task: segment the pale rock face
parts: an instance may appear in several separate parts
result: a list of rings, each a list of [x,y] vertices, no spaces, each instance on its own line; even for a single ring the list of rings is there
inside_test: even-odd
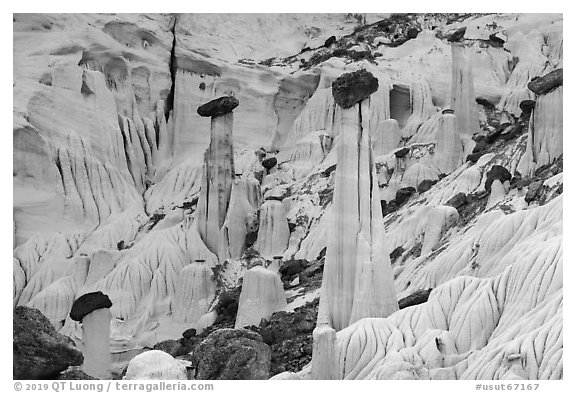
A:
[[[198,322],[203,315],[207,312],[215,297],[216,285],[211,269],[205,262],[194,262],[183,268],[180,273],[181,280],[177,287],[171,311],[175,318],[183,322],[194,323]]]
[[[538,96],[530,121],[528,143],[525,156],[522,159],[524,160],[521,173],[526,174],[530,174],[534,172],[536,168],[552,162],[563,153],[563,87],[561,86],[542,96]]]
[[[437,110],[433,104],[432,99],[432,93],[429,84],[421,74],[411,76],[410,94],[411,114],[407,120],[403,130],[403,136],[408,137],[414,135],[425,120],[429,118],[437,112]]]
[[[437,141],[434,153],[434,161],[441,173],[447,174],[452,172],[463,163],[464,151],[460,134],[463,132],[457,128],[460,124],[458,116],[450,114],[444,114],[441,119],[437,136]]]
[[[187,380],[186,366],[183,361],[177,360],[165,352],[157,350],[151,350],[138,355],[131,360],[128,366],[124,380]]]
[[[400,145],[401,135],[397,120],[393,119],[387,119],[377,123],[377,127],[371,132],[372,140],[372,149],[375,156],[378,156],[386,154],[394,150]]]
[[[534,100],[536,95],[527,88],[527,84],[535,77],[541,76],[546,64],[547,60],[546,56],[542,53],[542,48],[544,44],[544,39],[540,32],[534,31],[526,36],[523,32],[518,32],[509,38],[508,42],[505,45],[511,52],[514,57],[518,59],[518,62],[512,71],[506,85],[508,91],[503,95],[501,100],[497,107],[518,116],[522,113],[519,104],[524,100]]]
[[[336,345],[336,331],[332,328],[326,325],[318,325],[313,332],[313,351],[311,369],[312,380],[334,380],[339,379],[339,375],[337,373],[337,360],[335,351]]]
[[[236,329],[246,326],[259,325],[261,319],[269,319],[273,312],[279,311],[286,306],[286,299],[282,283],[278,274],[261,266],[257,266],[245,272],[240,296],[235,326]]]
[[[234,171],[232,136],[233,113],[229,113],[224,115],[213,117],[211,124],[211,138],[210,145],[205,154],[202,182],[196,217],[198,221],[198,230],[204,242],[213,253],[218,253],[219,246],[218,242],[220,231],[225,220],[230,201]]]
[[[318,324],[327,324],[338,331],[359,319],[370,316],[386,316],[397,310],[397,305],[389,259],[382,240],[383,231],[379,193],[370,141],[369,116],[359,116],[359,112],[365,113],[370,109],[371,100],[365,100],[349,109],[342,110],[342,128],[338,150],[338,162],[333,201],[331,209],[331,223],[328,228],[326,259],[322,283],[322,291],[318,315]]]
[[[421,254],[424,255],[428,253],[438,246],[443,234],[458,221],[459,214],[456,209],[450,206],[429,206],[415,207],[410,213],[410,217],[403,221],[396,227],[394,231],[388,231],[385,238],[389,248],[391,250],[401,247],[406,250],[410,249],[420,240],[422,244]]]
[[[110,331],[111,313],[109,308],[104,308],[93,311],[82,319],[82,342],[83,346],[82,350],[84,357],[83,371],[88,375],[100,379],[107,379],[111,377]]]
[[[264,201],[260,210],[260,221],[257,240],[255,247],[265,259],[271,260],[273,256],[283,254],[288,245],[290,233],[285,209],[282,202],[274,200]]]
[[[417,379],[439,378],[444,379],[498,379],[525,376],[529,379],[562,379],[562,325],[558,323],[562,316],[562,254],[557,252],[561,243],[555,242],[542,253],[537,252],[527,259],[519,259],[499,274],[490,278],[459,277],[436,288],[426,303],[404,309],[387,318],[370,318],[362,320],[337,333],[338,379],[389,379],[391,370],[403,372],[415,372]]]
[[[230,201],[226,218],[220,230],[220,244],[218,248],[218,254],[221,261],[228,259],[240,259],[245,249],[245,240],[248,233],[256,230],[258,224],[256,214],[256,209],[252,203],[259,203],[259,189],[255,189],[249,190],[249,185],[247,180],[243,179],[239,179],[234,181],[231,192]],[[254,200],[251,204],[250,199]]]
[[[473,77],[473,69],[469,59],[466,48],[456,43],[451,44],[452,58],[452,66],[451,105],[455,112],[456,118],[456,129],[458,134],[471,135],[479,131],[479,127],[478,112],[476,107]]]

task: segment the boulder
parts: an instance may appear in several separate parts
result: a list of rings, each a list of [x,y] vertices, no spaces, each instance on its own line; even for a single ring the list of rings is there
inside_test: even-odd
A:
[[[476,103],[485,107],[485,108],[492,109],[494,108],[494,104],[491,103],[491,102],[484,98],[480,97],[476,98]]]
[[[490,193],[491,189],[491,185],[494,180],[499,180],[502,184],[506,181],[510,181],[512,177],[509,171],[504,167],[500,165],[493,165],[487,174],[487,179],[485,185],[485,190]]]
[[[466,27],[462,27],[453,32],[452,32],[446,37],[447,41],[452,42],[456,42],[461,41],[464,37],[466,31]]]
[[[336,42],[336,38],[335,36],[331,36],[325,41],[324,46],[325,47],[327,48],[334,44]]]
[[[427,289],[420,289],[409,295],[403,298],[398,301],[399,309],[401,309],[423,303],[427,301],[432,290],[431,288]]]
[[[418,185],[417,190],[419,194],[421,194],[431,189],[433,185],[437,183],[438,181],[439,180],[435,180],[425,179]]]
[[[399,189],[396,193],[395,200],[397,205],[400,206],[407,202],[410,197],[414,194],[415,194],[416,190],[414,187],[406,187]]]
[[[188,340],[196,336],[197,335],[197,331],[195,328],[191,328],[186,330],[182,333],[182,336],[183,338]]]
[[[72,306],[70,313],[70,318],[75,321],[82,322],[82,319],[87,315],[98,309],[107,308],[112,308],[112,303],[107,295],[103,294],[100,290],[96,292],[87,293],[75,300]]]
[[[419,34],[419,30],[417,28],[413,27],[412,27],[407,30],[407,37],[408,39],[412,39],[417,38],[418,34]]]
[[[455,195],[446,202],[445,205],[454,207],[454,208],[458,209],[467,204],[467,201],[466,194],[462,192],[459,193]]]
[[[499,37],[495,34],[490,34],[489,37],[489,42],[495,47],[503,47],[505,42],[502,38]]]
[[[154,345],[153,349],[162,351],[174,357],[183,355],[187,353],[186,349],[179,340],[167,340]]]
[[[410,152],[410,148],[406,147],[404,147],[394,152],[394,154],[397,158],[401,158],[405,156]]]
[[[271,158],[264,159],[261,164],[262,164],[262,166],[268,170],[269,170],[274,167],[277,163],[277,158],[275,157],[269,157]]]
[[[564,69],[560,68],[549,73],[545,75],[534,79],[528,83],[528,88],[535,93],[539,95],[545,94],[558,87],[563,84],[563,70]]]
[[[126,370],[126,375],[122,378],[125,380],[187,380],[187,371],[185,362],[174,358],[165,352],[157,350],[151,350],[142,353],[134,357],[130,362]]]
[[[335,80],[332,85],[332,92],[335,102],[343,108],[346,109],[351,107],[365,99],[378,90],[378,79],[373,76],[369,71],[361,69],[355,72],[345,73]]]
[[[523,113],[524,112],[531,112],[535,106],[536,105],[536,101],[532,100],[524,100],[520,102],[519,106]]]
[[[46,379],[53,378],[70,366],[78,366],[82,364],[84,359],[82,353],[74,347],[72,340],[58,333],[50,322],[39,310],[18,305],[13,312],[13,379]]]
[[[206,380],[263,380],[269,377],[271,358],[271,348],[263,342],[262,337],[257,333],[243,329],[220,329],[213,332],[197,347],[192,356],[192,365],[195,370],[195,379]]]
[[[539,179],[529,184],[527,192],[525,196],[525,200],[528,204],[529,203],[537,199],[539,195],[539,193],[544,183],[544,180]]]
[[[239,105],[239,101],[235,98],[230,96],[224,96],[213,100],[199,107],[197,110],[198,115],[205,117],[212,117],[226,114],[231,112]]]
[[[467,162],[476,163],[479,159],[484,153],[485,152],[479,151],[481,152],[477,152],[469,154],[466,159]]]
[[[283,278],[288,278],[292,276],[301,272],[304,267],[303,263],[299,260],[290,260],[283,264],[279,271]]]

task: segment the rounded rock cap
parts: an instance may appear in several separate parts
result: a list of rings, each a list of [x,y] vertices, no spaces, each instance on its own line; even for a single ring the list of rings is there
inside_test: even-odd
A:
[[[85,316],[96,310],[104,308],[112,308],[112,303],[107,295],[104,294],[100,291],[97,292],[93,292],[87,293],[83,295],[74,301],[73,305],[70,312],[70,318],[75,321],[81,322]]]
[[[239,105],[239,101],[235,98],[231,96],[224,96],[213,100],[197,108],[197,112],[199,116],[206,117],[212,117],[226,114],[231,112]]]
[[[334,81],[332,85],[332,92],[335,102],[343,108],[346,109],[351,107],[365,99],[378,90],[378,79],[373,76],[369,71],[363,69],[353,72],[343,74]]]

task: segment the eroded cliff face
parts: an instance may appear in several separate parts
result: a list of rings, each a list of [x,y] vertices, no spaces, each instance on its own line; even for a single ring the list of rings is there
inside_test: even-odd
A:
[[[363,27],[353,15],[14,15],[14,215],[13,304],[37,308],[64,334],[81,341],[81,327],[67,316],[76,297],[91,291],[103,291],[112,300],[111,346],[116,370],[125,365],[135,352],[165,339],[176,339],[189,327],[200,331],[218,321],[223,290],[238,288],[246,273],[251,283],[242,289],[240,323],[259,324],[252,313],[266,318],[281,309],[288,311],[318,297],[323,264],[333,263],[336,239],[362,244],[361,250],[345,250],[359,261],[390,259],[395,297],[402,299],[418,290],[434,289],[427,303],[398,311],[346,315],[335,331],[317,330],[313,339],[318,360],[297,374],[281,374],[278,378],[482,378],[562,378],[562,130],[562,84],[537,94],[527,87],[531,80],[562,68],[562,15],[468,15],[369,16]],[[205,153],[211,144],[211,121],[198,115],[198,106],[220,96],[235,96],[240,105],[234,110],[232,140],[215,147],[230,162],[225,183],[226,208],[208,224],[218,228],[209,235],[200,227]],[[340,75],[365,68],[378,79],[378,88],[353,116],[335,102],[331,85]],[[357,272],[349,295],[362,291],[370,275],[350,266],[346,257],[338,263]],[[364,169],[355,189],[342,180],[354,172],[353,161]],[[308,268],[289,275],[282,268],[296,260]],[[353,228],[356,215],[369,224],[361,236]],[[457,43],[446,39],[465,26]],[[359,123],[364,133],[349,134]],[[336,222],[342,233],[333,235]]]

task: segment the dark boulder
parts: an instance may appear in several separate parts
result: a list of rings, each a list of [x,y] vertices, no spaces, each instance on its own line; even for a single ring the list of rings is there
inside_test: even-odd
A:
[[[325,47],[327,48],[331,46],[336,42],[336,38],[335,36],[331,36],[325,41],[324,46]]]
[[[389,255],[390,259],[392,263],[401,256],[404,252],[405,251],[402,246],[397,246]]]
[[[107,295],[103,294],[100,290],[96,292],[87,293],[75,300],[72,306],[70,313],[70,318],[75,321],[81,322],[84,317],[94,311],[99,309],[112,307],[112,303]]]
[[[404,147],[394,152],[394,154],[397,158],[401,158],[405,156],[410,152],[410,148],[406,147]]]
[[[287,278],[292,277],[292,276],[301,272],[305,266],[304,267],[303,261],[299,260],[291,260],[286,262],[280,267],[279,272],[283,278]]]
[[[179,340],[168,340],[161,342],[154,345],[153,349],[162,351],[167,353],[173,357],[181,356],[187,353],[186,349]]]
[[[192,328],[189,328],[182,333],[182,337],[185,339],[190,339],[196,336],[197,334],[197,333],[196,329]]]
[[[536,101],[532,100],[523,100],[519,105],[519,106],[523,113],[524,112],[531,112],[535,106],[536,105]]]
[[[481,152],[487,149],[488,145],[488,144],[485,140],[481,140],[477,142],[472,152],[475,153]]]
[[[191,359],[195,372],[195,379],[206,380],[257,380],[268,379],[270,370],[271,356],[271,351],[269,346],[263,342],[262,337],[257,333],[244,329],[226,329],[214,330],[194,351]]]
[[[454,208],[458,209],[467,204],[467,201],[466,194],[462,192],[459,193],[455,195],[446,202],[445,205],[454,207]]]
[[[199,107],[197,110],[198,115],[205,117],[212,117],[226,114],[231,112],[239,105],[239,101],[235,98],[230,96],[225,96],[213,100]]]
[[[399,189],[396,193],[395,200],[397,205],[400,206],[407,202],[411,196],[415,194],[417,190],[413,187],[406,187]]]
[[[484,152],[480,151],[481,152],[477,152],[469,154],[466,158],[466,161],[468,162],[476,163],[483,154],[484,156]]]
[[[420,289],[409,295],[403,298],[398,301],[399,309],[401,309],[412,306],[420,304],[427,302],[427,301],[432,290],[431,288],[429,289]]]
[[[477,98],[476,99],[476,103],[481,105],[489,109],[493,109],[494,108],[494,104],[491,103],[491,102],[484,98],[479,97]]]
[[[446,37],[447,41],[452,42],[456,42],[461,41],[464,37],[466,31],[466,27],[462,27],[451,33]]]
[[[497,47],[503,47],[505,42],[502,38],[499,37],[495,34],[490,34],[489,37],[489,41],[492,46]]]
[[[49,379],[55,377],[70,366],[80,366],[84,361],[82,353],[74,347],[73,341],[67,337],[57,333],[53,325],[39,310],[18,305],[13,311],[13,379]]]
[[[277,158],[275,157],[270,157],[268,158],[263,160],[261,164],[262,164],[262,166],[268,170],[269,170],[274,167],[277,163]]]
[[[534,181],[529,184],[527,192],[525,196],[525,200],[528,204],[529,203],[537,199],[544,183],[544,180],[539,179],[539,180]]]
[[[413,27],[412,27],[407,30],[407,37],[408,39],[412,39],[417,38],[418,34],[419,34],[419,30],[417,28]]]
[[[374,77],[371,73],[365,70],[359,70],[359,71],[343,74],[332,83],[332,92],[335,102],[343,108],[350,108],[365,99],[378,90],[378,79]]]
[[[502,183],[511,180],[512,177],[509,171],[504,167],[500,165],[493,165],[487,174],[487,179],[485,184],[485,188],[486,192],[491,192],[491,186],[494,180],[498,180]]]
[[[437,183],[438,181],[439,180],[435,180],[425,179],[418,185],[417,190],[419,194],[421,194],[431,189],[433,185]]]
[[[534,79],[528,83],[528,88],[535,93],[539,95],[545,94],[558,87],[563,84],[563,70],[564,69],[560,68],[549,73],[545,75]]]

